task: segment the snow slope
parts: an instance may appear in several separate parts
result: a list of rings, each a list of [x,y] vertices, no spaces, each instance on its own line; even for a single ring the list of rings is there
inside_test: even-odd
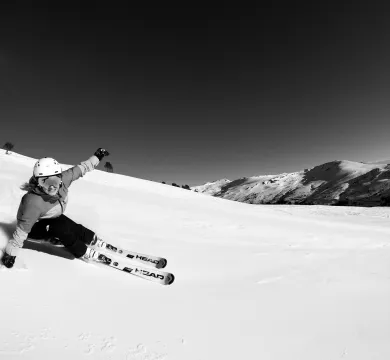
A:
[[[273,175],[246,177],[229,182],[223,182],[217,181],[213,183],[191,188],[199,192],[226,199],[253,204],[291,204],[322,205],[326,204],[372,206],[386,205],[390,204],[390,165],[383,163],[363,163],[343,160],[344,161],[334,161],[298,172]]]
[[[158,285],[109,268],[102,268],[76,260],[70,260],[27,249],[21,252],[14,269],[0,268],[0,304],[2,312],[0,331],[0,359],[34,359],[209,360],[223,359],[312,360],[350,359],[359,360],[388,360],[390,356],[390,237],[389,208],[374,208],[276,205],[256,206],[224,200],[161,184],[95,170],[72,185],[67,215],[97,231],[107,240],[132,250],[168,257],[167,269],[176,275],[175,283],[169,286]],[[7,155],[0,151],[0,253],[13,231],[16,212],[22,192],[18,186],[29,178],[34,160],[17,154]]]

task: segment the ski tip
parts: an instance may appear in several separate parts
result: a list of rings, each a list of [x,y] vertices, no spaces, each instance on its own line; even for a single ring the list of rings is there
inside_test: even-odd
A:
[[[169,285],[173,283],[175,279],[174,275],[172,274],[168,274],[166,278],[166,280],[165,285]]]
[[[156,268],[160,269],[165,268],[167,264],[167,260],[165,258],[161,258],[156,266]]]

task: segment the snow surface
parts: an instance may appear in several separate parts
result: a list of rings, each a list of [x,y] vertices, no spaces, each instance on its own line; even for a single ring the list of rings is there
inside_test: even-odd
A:
[[[175,273],[176,281],[170,286],[158,285],[109,268],[105,269],[77,260],[70,260],[27,249],[22,251],[13,269],[0,268],[0,302],[2,313],[0,320],[0,359],[43,359],[206,360],[210,359],[325,360],[340,359],[369,360],[390,360],[390,208],[372,208],[277,205],[251,205],[225,200],[162,184],[95,170],[72,185],[66,215],[96,231],[106,240],[135,251],[163,256],[168,259],[167,270]],[[14,230],[16,212],[23,192],[18,187],[30,177],[35,160],[13,153],[9,156],[0,151],[0,253]]]

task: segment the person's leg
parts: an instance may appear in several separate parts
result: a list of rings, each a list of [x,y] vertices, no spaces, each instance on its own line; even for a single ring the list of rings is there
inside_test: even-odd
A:
[[[94,236],[94,232],[85,227],[80,224],[75,223],[75,222],[64,215],[60,216],[50,220],[48,231],[49,236],[55,237],[59,239],[62,244],[77,258],[81,257],[86,253],[87,247],[91,242]]]
[[[47,239],[49,235],[48,236],[48,231],[47,227],[49,223],[50,225],[50,219],[44,219],[35,223],[32,228],[28,236],[29,237],[33,239]]]

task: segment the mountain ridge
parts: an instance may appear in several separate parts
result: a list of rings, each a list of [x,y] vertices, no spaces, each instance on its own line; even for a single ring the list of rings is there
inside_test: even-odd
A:
[[[338,205],[361,206],[385,206],[390,204],[390,165],[383,162],[369,163],[357,162],[346,160],[335,160],[296,172],[273,175],[263,175],[240,178],[232,181],[224,182],[218,181],[200,186],[194,186],[192,190],[220,198],[252,204],[291,204],[314,205]]]

